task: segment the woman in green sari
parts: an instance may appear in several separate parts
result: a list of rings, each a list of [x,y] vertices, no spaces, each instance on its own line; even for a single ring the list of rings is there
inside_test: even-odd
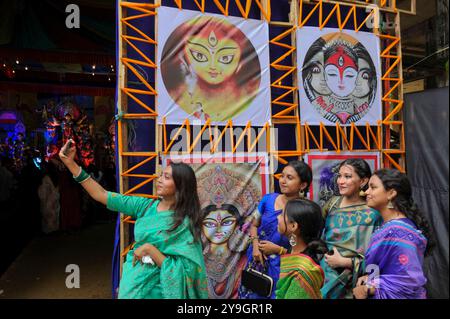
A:
[[[368,182],[371,175],[371,169],[367,162],[361,159],[348,159],[340,163],[337,181],[340,196],[333,197],[328,201],[323,210],[326,217],[323,239],[327,244],[329,251],[320,263],[325,273],[325,283],[321,290],[324,298],[330,299],[353,298],[352,290],[356,285],[358,277],[365,273],[364,255],[369,243],[371,236],[375,229],[381,225],[382,219],[379,212],[367,206],[364,193],[368,186]]]
[[[207,279],[200,238],[201,224],[201,215],[195,175],[192,169],[188,165],[181,163],[173,163],[166,167],[158,180],[157,194],[162,200],[154,200],[142,197],[128,196],[106,191],[76,164],[74,157],[76,149],[75,145],[69,146],[70,139],[61,150],[60,157],[63,162],[82,186],[94,200],[106,205],[110,210],[122,212],[136,220],[134,231],[136,243],[127,255],[119,288],[119,298],[126,299],[142,299],[146,298],[159,299],[181,299],[208,298]]]

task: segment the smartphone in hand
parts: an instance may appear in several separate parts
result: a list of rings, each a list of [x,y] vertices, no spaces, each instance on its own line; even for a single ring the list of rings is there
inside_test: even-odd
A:
[[[70,139],[65,150],[63,153],[67,156],[69,154],[67,154],[70,149],[74,144]]]

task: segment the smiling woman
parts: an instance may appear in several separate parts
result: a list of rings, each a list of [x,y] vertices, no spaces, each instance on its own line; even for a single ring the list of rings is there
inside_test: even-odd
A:
[[[76,149],[75,142],[70,139],[62,148],[59,155],[63,163],[73,175],[75,181],[79,183],[94,200],[106,205],[109,210],[120,212],[135,219],[134,233],[135,243],[132,249],[127,253],[119,288],[119,299],[186,299],[207,298],[207,280],[204,261],[202,254],[200,235],[201,220],[199,199],[197,190],[197,182],[194,171],[185,163],[172,163],[164,169],[158,181],[157,195],[162,199],[154,200],[138,196],[129,196],[107,191],[79,166],[74,160]]]
[[[322,238],[328,246],[329,252],[321,262],[321,266],[325,273],[325,283],[321,290],[323,297],[329,299],[352,298],[352,290],[360,273],[364,271],[363,260],[370,238],[376,227],[380,225],[382,220],[378,211],[368,207],[362,193],[367,189],[371,171],[369,164],[365,160],[358,159],[348,159],[340,163],[337,181],[340,196],[332,197],[323,208],[326,215],[325,227]]]
[[[247,250],[247,256],[248,260],[246,268],[253,266],[263,271],[273,279],[273,286],[275,287],[280,274],[280,256],[286,253],[288,248],[292,245],[292,240],[277,231],[278,225],[278,217],[282,212],[288,200],[303,197],[308,192],[310,184],[312,180],[312,172],[310,167],[302,161],[291,161],[283,170],[279,182],[281,194],[275,193],[271,193],[264,196],[258,206],[258,209],[254,212],[255,218],[250,229],[252,237],[252,244]],[[267,297],[259,295],[241,284],[239,292],[240,299],[267,299]],[[268,299],[275,299],[275,289],[273,289]]]

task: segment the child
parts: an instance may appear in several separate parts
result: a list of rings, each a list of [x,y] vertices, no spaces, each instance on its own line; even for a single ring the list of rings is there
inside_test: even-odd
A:
[[[278,216],[278,232],[288,237],[291,248],[290,252],[281,256],[280,271],[280,276],[276,288],[276,299],[322,299],[321,290],[324,280],[324,273],[319,264],[320,259],[327,251],[326,245],[319,239],[322,231],[324,222],[322,216],[320,206],[310,200],[302,199],[295,199],[288,202],[283,213]]]

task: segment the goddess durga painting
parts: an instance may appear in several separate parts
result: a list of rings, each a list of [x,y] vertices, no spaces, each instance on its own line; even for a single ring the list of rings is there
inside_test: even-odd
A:
[[[377,90],[377,75],[375,67],[370,55],[361,42],[346,33],[329,33],[317,39],[307,51],[302,70],[303,84],[307,98],[322,117],[334,123],[347,124],[358,121],[368,113],[374,102]]]
[[[233,118],[247,109],[257,95],[261,80],[261,68],[257,52],[251,43],[240,29],[224,19],[210,16],[200,16],[183,23],[172,32],[165,43],[161,57],[161,72],[164,85],[173,101],[190,116],[204,120],[210,119],[215,122],[222,122]]]

